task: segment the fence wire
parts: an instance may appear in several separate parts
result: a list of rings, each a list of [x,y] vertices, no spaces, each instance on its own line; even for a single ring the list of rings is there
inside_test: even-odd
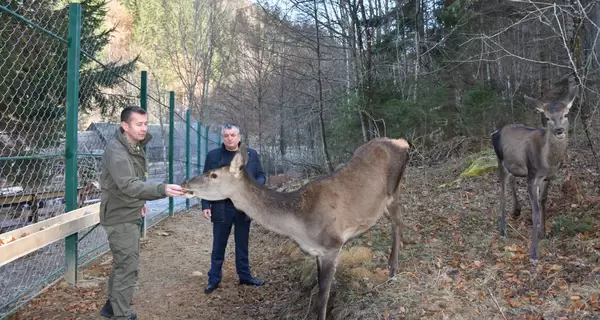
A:
[[[49,2],[0,1],[0,241],[3,233],[60,215],[65,213],[65,143],[67,64],[67,43],[68,7]],[[139,71],[135,67],[135,61],[113,62],[102,57],[102,48],[108,41],[107,35],[93,33],[93,17],[88,6],[82,1],[82,33],[79,78],[78,158],[77,162],[78,206],[83,207],[100,201],[99,181],[102,153],[120,124],[119,116],[121,108],[128,105],[141,105],[142,91]],[[219,146],[219,132],[207,129],[194,119],[186,120],[186,105],[175,104],[174,145],[169,145],[169,102],[167,92],[151,86],[148,91],[149,132],[153,138],[147,147],[149,181],[169,182],[169,148],[173,148],[174,183],[179,184],[189,177],[202,173],[206,152]],[[65,265],[65,243],[64,238],[0,268],[0,319],[4,318],[49,284],[63,276]],[[90,227],[79,232],[78,255],[79,263],[83,264],[108,251],[106,235],[101,227]],[[169,199],[148,201],[147,227],[151,227],[169,215]],[[198,203],[196,199],[189,201],[182,197],[174,198],[176,213]],[[98,110],[103,114],[115,114],[101,121],[89,121]],[[148,83],[157,83],[152,78]]]

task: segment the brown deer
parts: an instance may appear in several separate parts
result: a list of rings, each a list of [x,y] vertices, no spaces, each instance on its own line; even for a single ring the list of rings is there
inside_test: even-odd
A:
[[[513,216],[519,217],[521,209],[517,196],[515,177],[527,177],[527,188],[532,210],[532,230],[530,259],[532,263],[537,263],[540,256],[538,246],[538,237],[541,239],[545,238],[545,227],[546,205],[548,190],[550,183],[562,165],[566,152],[568,141],[567,135],[569,123],[567,115],[578,93],[578,87],[572,87],[566,97],[555,103],[544,103],[525,95],[526,100],[532,103],[538,111],[543,113],[547,119],[546,128],[532,128],[517,124],[507,125],[492,133],[492,142],[498,161],[498,170],[500,186],[500,214],[499,231],[502,238],[506,238],[505,188],[506,180],[510,179],[514,205]]]
[[[408,143],[402,139],[377,138],[357,148],[351,160],[340,170],[330,175],[322,177],[293,192],[281,193],[270,189],[254,181],[244,170],[244,166],[248,159],[246,145],[241,145],[230,165],[209,171],[182,184],[188,198],[196,197],[208,200],[218,200],[230,198],[235,206],[260,224],[277,233],[288,236],[297,242],[301,249],[316,257],[319,289],[318,300],[318,319],[325,319],[331,284],[335,273],[338,257],[344,244],[351,239],[362,234],[373,226],[383,214],[387,215],[392,225],[392,246],[389,258],[390,278],[396,274],[398,263],[398,252],[402,244],[401,239],[399,201],[399,187],[408,159]]]

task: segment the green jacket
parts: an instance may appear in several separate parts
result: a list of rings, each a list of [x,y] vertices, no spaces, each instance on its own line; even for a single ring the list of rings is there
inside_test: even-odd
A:
[[[101,188],[100,225],[113,225],[128,222],[141,222],[141,211],[147,200],[153,200],[166,197],[165,184],[158,182],[146,182],[147,176],[147,168],[146,155],[143,148],[153,137],[148,133],[145,139],[135,146],[131,145],[120,127],[116,130],[114,138],[107,145],[102,158],[102,170],[100,180]]]

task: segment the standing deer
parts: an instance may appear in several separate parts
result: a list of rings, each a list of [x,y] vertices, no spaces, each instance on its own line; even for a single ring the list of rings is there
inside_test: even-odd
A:
[[[343,168],[329,176],[322,177],[293,192],[285,193],[276,192],[254,181],[243,168],[248,158],[246,146],[241,145],[230,165],[209,171],[182,184],[188,198],[196,197],[208,200],[219,200],[230,198],[234,206],[262,225],[274,232],[290,237],[297,242],[301,249],[316,257],[319,290],[318,299],[318,319],[325,319],[329,294],[339,255],[344,244],[351,239],[362,234],[373,226],[383,214],[387,215],[392,225],[392,246],[389,258],[390,278],[396,274],[398,263],[398,252],[402,244],[401,239],[399,203],[399,187],[408,159],[408,143],[402,139],[377,138],[357,148],[352,158]]]
[[[543,113],[547,119],[546,128],[532,128],[516,124],[507,125],[492,133],[492,142],[498,161],[498,171],[501,189],[500,194],[500,219],[499,228],[501,238],[506,238],[505,186],[507,178],[510,179],[514,205],[513,216],[519,217],[521,209],[517,196],[515,177],[526,177],[528,194],[531,204],[533,225],[532,229],[530,261],[536,264],[539,258],[538,237],[541,239],[545,238],[545,227],[546,205],[548,190],[550,183],[562,165],[566,152],[568,141],[567,135],[569,122],[567,115],[578,93],[578,87],[571,87],[566,97],[555,103],[544,103],[525,95],[526,100],[532,103],[538,111]]]

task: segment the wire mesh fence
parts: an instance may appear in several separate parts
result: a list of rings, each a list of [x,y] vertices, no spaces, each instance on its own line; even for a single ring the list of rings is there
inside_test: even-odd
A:
[[[0,246],[15,240],[3,238],[2,234],[32,224],[65,214],[69,202],[65,187],[72,177],[68,169],[68,139],[66,125],[69,121],[67,87],[73,76],[67,68],[69,45],[69,6],[52,1],[26,2],[9,0],[0,3]],[[128,105],[141,105],[149,111],[149,134],[153,136],[146,149],[148,161],[148,180],[181,184],[187,177],[199,174],[202,170],[206,153],[219,145],[219,134],[192,118],[185,106],[178,104],[158,89],[148,92],[147,79],[135,72],[135,62],[117,63],[101,58],[101,50],[108,41],[108,34],[95,32],[94,23],[102,23],[94,15],[93,1],[81,1],[81,46],[79,50],[78,85],[78,104],[76,160],[76,207],[82,207],[99,202],[101,192],[99,182],[102,155],[107,144],[119,128],[119,120],[86,122],[88,113],[100,110],[104,115]],[[63,276],[67,257],[66,242],[64,238],[0,267],[0,319],[4,318],[46,286]],[[79,264],[85,263],[108,250],[106,235],[101,227],[94,226],[78,231],[77,254]],[[146,227],[150,227],[175,212],[187,209],[198,202],[175,197],[171,206],[168,198],[147,202],[148,208]],[[173,169],[172,178],[169,171],[170,163]]]

